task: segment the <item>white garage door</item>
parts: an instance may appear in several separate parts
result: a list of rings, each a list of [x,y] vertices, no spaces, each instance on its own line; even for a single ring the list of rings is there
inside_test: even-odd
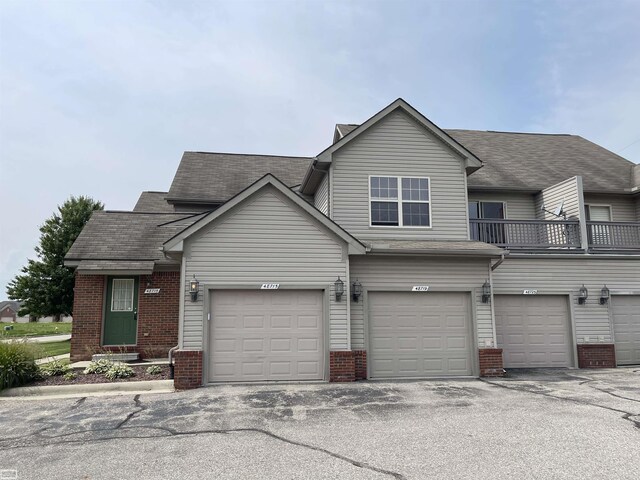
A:
[[[320,380],[324,378],[323,315],[323,295],[321,291],[298,290],[220,290],[213,292],[211,300],[211,315],[209,353],[209,380],[213,382],[227,381]]]
[[[613,296],[611,300],[611,305],[613,317],[616,355],[616,361],[618,365],[631,365],[640,364],[640,296]]]
[[[521,295],[495,295],[494,306],[498,347],[503,349],[504,368],[551,367],[571,367],[573,363],[573,345],[570,324],[567,297],[563,296]]]
[[[370,359],[371,366],[370,374],[372,378],[472,375],[473,355],[469,300],[465,293],[415,292],[371,292],[369,297]]]

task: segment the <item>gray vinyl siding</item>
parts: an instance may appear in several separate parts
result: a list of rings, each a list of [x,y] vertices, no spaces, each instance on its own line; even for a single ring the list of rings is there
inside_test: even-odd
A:
[[[461,161],[456,154],[403,112],[395,111],[332,155],[333,174],[330,199],[332,219],[359,239],[468,239],[465,173]],[[403,227],[369,227],[369,175],[430,177],[432,224],[430,229]]]
[[[604,205],[611,205],[612,221],[617,222],[634,222],[638,221],[636,209],[636,203],[634,198],[630,196],[601,195],[585,194],[585,204]]]
[[[484,304],[481,300],[481,286],[489,277],[489,261],[477,259],[442,259],[418,257],[413,258],[378,256],[352,257],[350,263],[351,282],[358,279],[364,288],[373,290],[398,289],[410,291],[413,285],[428,285],[435,291],[442,289],[446,291],[461,291],[473,289],[472,307],[475,312],[478,346],[486,347],[486,341],[493,341],[494,337],[491,307],[490,303]],[[351,306],[351,349],[365,349],[364,304],[362,297],[357,303],[352,301]],[[418,295],[430,293],[415,292]]]
[[[553,212],[564,200],[564,204],[563,208],[568,218],[580,218],[580,200],[581,192],[580,179],[577,177],[573,177],[543,190],[535,196],[535,208],[538,220],[558,220],[559,218],[549,213],[542,211],[541,208],[544,205],[546,209]]]
[[[585,335],[590,337],[589,343],[599,342],[598,336],[602,336],[604,342],[612,342],[608,305],[599,305],[600,290],[605,283],[612,293],[623,293],[640,292],[640,259],[627,258],[622,260],[590,257],[586,258],[582,257],[574,259],[558,258],[509,258],[493,272],[493,294],[522,294],[524,289],[537,289],[539,295],[570,295],[576,334],[578,343],[585,343]],[[578,305],[577,297],[579,289],[583,283],[588,288],[589,296],[586,305]]]
[[[469,191],[469,201],[498,202],[502,202],[506,204],[506,218],[517,220],[537,219],[536,204],[535,199],[533,194],[519,193],[503,193],[477,192]]]
[[[305,288],[329,285],[333,294],[333,283],[339,275],[344,280],[347,274],[347,257],[345,245],[274,189],[270,188],[257,194],[235,210],[218,220],[214,226],[206,228],[186,241],[184,257],[186,271],[184,280],[184,318],[183,349],[203,349],[203,295],[195,302],[191,301],[188,291],[188,285],[194,274],[204,289],[204,284],[217,285],[244,285],[248,288],[259,288],[262,283],[280,283],[281,287]],[[330,349],[343,350],[348,348],[347,315],[347,301],[336,302],[332,293],[330,303]]]
[[[324,214],[328,216],[329,194],[329,173],[327,172],[324,177],[315,194],[314,199],[314,206]]]

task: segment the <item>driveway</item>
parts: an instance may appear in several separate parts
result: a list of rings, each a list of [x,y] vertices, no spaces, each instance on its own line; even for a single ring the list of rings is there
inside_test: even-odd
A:
[[[5,402],[0,420],[0,469],[17,469],[19,479],[100,479],[104,478],[169,479],[185,478],[246,479],[301,479],[556,478],[595,478],[640,479],[640,369],[611,370],[513,371],[508,379],[260,386],[220,386],[173,394],[111,397],[93,397],[70,400],[15,402],[9,410]]]

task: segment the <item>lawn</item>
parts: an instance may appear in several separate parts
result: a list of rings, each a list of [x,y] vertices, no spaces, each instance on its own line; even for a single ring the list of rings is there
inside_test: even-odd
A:
[[[71,334],[71,323],[52,323],[0,323],[0,336],[22,337],[25,336],[41,336],[61,334]],[[13,325],[13,330],[4,331],[4,326]]]
[[[37,344],[38,354],[38,358],[42,358],[64,354],[70,353],[70,342],[68,339],[67,341],[44,343]]]

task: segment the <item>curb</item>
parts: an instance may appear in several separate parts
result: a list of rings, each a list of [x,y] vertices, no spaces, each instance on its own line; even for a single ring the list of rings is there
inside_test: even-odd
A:
[[[69,385],[42,386],[36,387],[19,387],[6,390],[0,393],[0,401],[15,400],[34,400],[50,398],[67,398],[91,396],[100,396],[130,394],[157,393],[171,393],[175,391],[173,383],[173,380],[153,380],[149,381],[138,381],[124,382]]]

